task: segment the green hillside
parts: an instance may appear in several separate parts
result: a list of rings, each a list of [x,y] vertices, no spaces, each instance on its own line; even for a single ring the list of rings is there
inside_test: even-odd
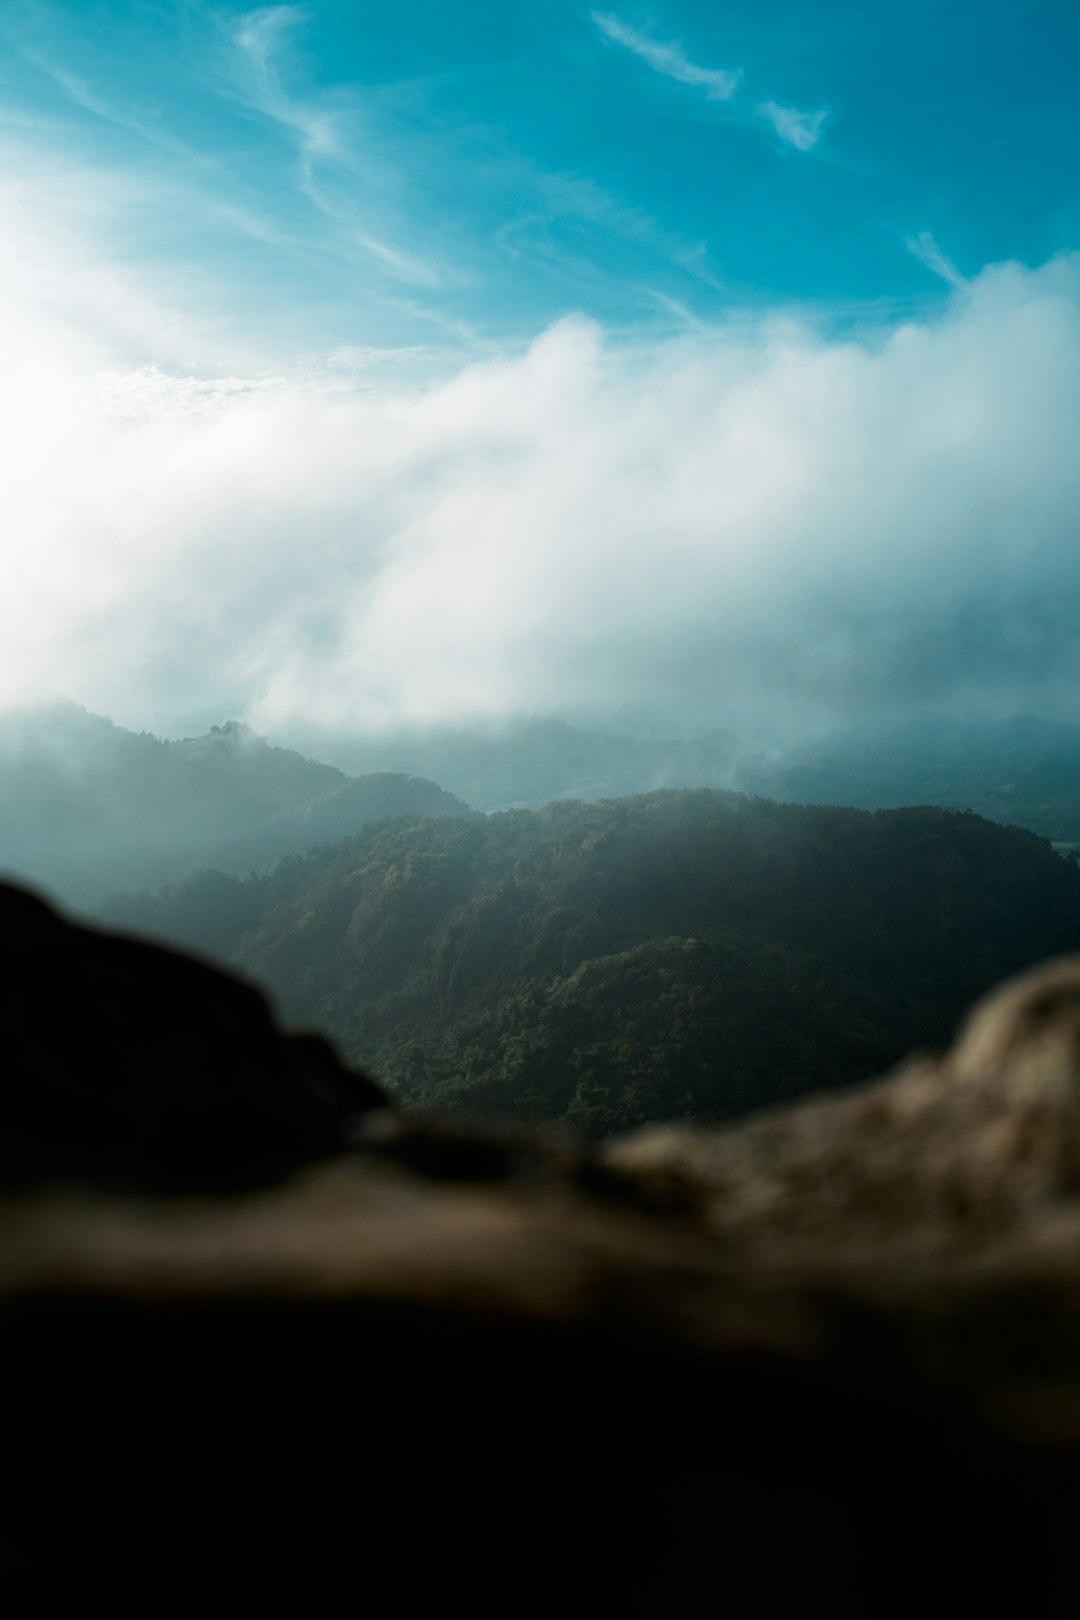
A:
[[[798,1093],[857,1079],[896,1060],[918,1042],[945,1042],[964,1007],[1009,971],[1080,945],[1080,871],[1033,834],[933,808],[872,813],[780,804],[716,790],[660,793],[596,804],[570,802],[478,820],[393,820],[248,880],[205,872],[161,894],[113,901],[104,914],[118,924],[186,943],[238,966],[273,990],[288,1019],[331,1031],[349,1058],[364,1065],[410,1104],[574,1121],[595,1133],[663,1117],[721,1118]]]

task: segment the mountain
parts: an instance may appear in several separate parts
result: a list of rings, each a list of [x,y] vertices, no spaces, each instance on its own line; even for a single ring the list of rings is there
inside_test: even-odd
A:
[[[839,733],[823,739],[794,744],[772,755],[743,756],[735,773],[736,785],[779,798],[800,802],[831,803],[867,808],[891,808],[916,803],[971,810],[988,818],[1023,827],[1059,842],[1080,844],[1080,726],[1023,716],[993,722],[955,721],[920,722]]]
[[[35,882],[72,904],[92,904],[110,891],[161,884],[204,865],[237,870],[262,865],[322,842],[341,839],[371,820],[398,814],[473,815],[469,807],[430,782],[385,774],[358,780],[295,752],[274,746],[234,721],[201,737],[172,741],[128,731],[71,703],[10,712],[0,718],[0,870]]]
[[[101,914],[110,923],[196,947],[240,968],[271,991],[289,1020],[329,1031],[350,1061],[361,1063],[408,1105],[570,1121],[595,1134],[662,1118],[718,1119],[883,1068],[919,1041],[945,1042],[964,1006],[1004,974],[1080,945],[1080,869],[1031,833],[932,808],[873,813],[780,804],[715,789],[503,813],[483,820],[404,820],[372,826],[339,846],[282,862],[271,874],[245,879],[205,873],[159,894],[116,899]]]
[[[540,806],[564,797],[592,800],[670,788],[726,787],[787,801],[879,809],[921,804],[972,810],[988,818],[1025,827],[1055,841],[1080,843],[1080,727],[1028,716],[998,721],[920,721],[844,731],[770,747],[751,737],[741,741],[721,730],[697,739],[659,741],[584,732],[557,720],[519,720],[492,732],[441,729],[353,739],[308,738],[304,747],[349,772],[401,771],[429,777],[482,810]]]
[[[0,715],[0,870],[40,884],[72,905],[95,905],[109,892],[152,889],[202,868],[241,872],[346,837],[371,820],[403,814],[468,816],[510,806],[539,807],[559,799],[597,800],[668,788],[732,788],[785,801],[877,809],[924,803],[968,810],[1080,848],[1080,728],[1027,717],[992,723],[924,723],[839,734],[767,750],[720,732],[695,740],[656,741],[588,733],[554,720],[521,721],[492,733],[443,730],[355,740],[309,739],[306,752],[272,744],[233,721],[200,736],[172,741],[124,729],[69,702]]]
[[[375,770],[413,773],[432,778],[479,809],[489,811],[515,807],[536,808],[560,798],[595,799],[617,797],[668,787],[730,786],[738,745],[728,733],[719,731],[699,740],[655,741],[585,732],[556,719],[520,719],[492,732],[444,729],[344,739],[327,736],[309,737],[301,743],[353,775]]]

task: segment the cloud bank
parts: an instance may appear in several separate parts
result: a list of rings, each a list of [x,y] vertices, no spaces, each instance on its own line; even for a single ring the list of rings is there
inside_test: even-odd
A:
[[[166,727],[176,715],[241,713],[270,731],[311,723],[351,730],[553,713],[595,720],[639,714],[663,725],[783,724],[939,705],[1061,706],[1076,688],[1080,463],[1074,443],[1080,398],[1080,259],[1063,257],[1039,269],[1000,265],[953,289],[935,318],[839,338],[784,316],[739,317],[680,339],[627,346],[581,318],[557,323],[525,350],[426,381],[338,353],[298,371],[235,374],[183,362],[200,329],[68,243],[23,232],[5,288],[0,337],[10,361],[0,384],[4,476],[0,488],[5,579],[0,601],[0,701],[59,690],[126,723]],[[43,286],[34,253],[49,257],[53,280]]]

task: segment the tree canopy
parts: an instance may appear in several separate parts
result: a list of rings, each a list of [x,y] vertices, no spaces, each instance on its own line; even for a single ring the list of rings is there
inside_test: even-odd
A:
[[[964,1009],[1006,973],[1080,945],[1080,871],[1032,833],[933,808],[875,812],[788,805],[717,790],[663,792],[599,803],[568,802],[476,820],[395,818],[248,879],[207,871],[156,895],[115,899],[104,912],[111,921],[190,945],[239,967],[272,990],[288,1020],[330,1031],[348,1058],[364,1065],[410,1105],[574,1121],[593,1134],[665,1117],[719,1119],[805,1091],[857,1080],[896,1061],[917,1042],[945,1043]]]

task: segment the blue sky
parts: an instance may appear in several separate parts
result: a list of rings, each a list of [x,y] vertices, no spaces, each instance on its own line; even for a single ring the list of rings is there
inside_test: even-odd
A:
[[[337,346],[426,346],[468,352],[527,339],[560,315],[582,310],[615,331],[672,330],[740,308],[808,302],[838,321],[919,310],[942,296],[946,277],[1010,258],[1037,265],[1080,235],[1080,123],[1074,114],[1080,11],[1070,0],[909,0],[903,7],[869,0],[585,6],[560,0],[397,0],[393,6],[334,0],[259,9],[181,3],[8,3],[0,23],[5,134],[47,184],[51,165],[74,164],[111,189],[107,235],[123,260],[182,285],[225,339],[278,356]]]
[[[2,0],[0,15],[0,513],[6,588],[0,599],[0,703],[57,690],[128,723],[179,731],[234,715],[274,729],[362,729],[552,713],[594,724],[783,735],[896,713],[1079,713],[1080,163],[1080,8],[1071,0],[829,0],[570,4],[568,0],[400,0],[380,6],[335,0],[251,9],[186,0]]]

